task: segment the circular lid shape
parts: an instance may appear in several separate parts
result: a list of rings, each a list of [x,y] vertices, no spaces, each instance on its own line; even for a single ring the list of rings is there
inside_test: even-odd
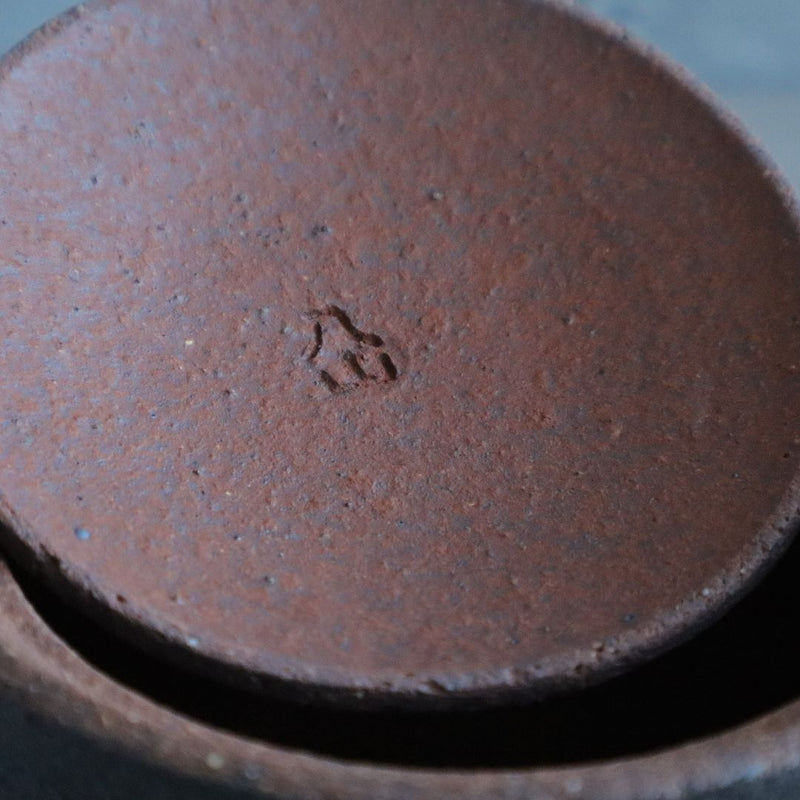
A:
[[[0,488],[7,546],[124,632],[223,679],[247,679],[357,699],[492,698],[517,690],[540,694],[607,674],[656,652],[712,618],[753,579],[797,524],[800,445],[800,243],[793,211],[761,161],[728,123],[671,72],[618,37],[554,5],[508,0],[345,2],[121,0],[88,4],[40,34],[5,60],[0,81],[0,370]]]

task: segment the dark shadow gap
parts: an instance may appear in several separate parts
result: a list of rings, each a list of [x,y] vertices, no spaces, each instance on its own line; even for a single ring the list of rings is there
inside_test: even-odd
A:
[[[430,767],[479,768],[530,767],[623,758],[721,732],[800,697],[800,542],[796,542],[766,579],[721,620],[691,641],[628,674],[567,696],[510,707],[467,711],[361,711],[319,707],[263,697],[184,672],[120,640],[86,616],[74,610],[34,579],[14,568],[15,575],[26,596],[52,630],[88,662],[117,681],[163,705],[215,727],[282,746],[360,762]]]

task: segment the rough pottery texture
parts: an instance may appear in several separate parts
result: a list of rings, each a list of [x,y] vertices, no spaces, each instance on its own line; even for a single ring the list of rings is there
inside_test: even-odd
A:
[[[214,725],[197,710],[161,702],[61,636],[36,598],[54,591],[74,627],[99,625],[95,657],[119,635],[139,666],[257,700],[279,693],[327,713],[324,701],[393,709],[516,703],[572,691],[633,667],[708,624],[749,588],[788,544],[800,518],[800,295],[798,218],[767,166],[728,121],[659,61],[555,5],[529,2],[257,2],[253,0],[120,0],[83,6],[31,39],[0,66],[0,454],[1,540],[19,578],[0,562],[0,715],[8,768],[0,778],[11,797],[51,792],[100,797],[460,798],[635,800],[735,800],[757,786],[787,798],[800,768],[800,712],[794,703],[726,733],[643,756],[571,767],[434,770],[356,762]],[[20,770],[21,751],[51,752],[56,755]]]
[[[0,491],[18,551],[62,586],[81,591],[107,620],[231,680],[246,673],[296,689],[322,687],[347,698],[488,695],[568,686],[654,651],[719,610],[762,564],[796,514],[800,339],[797,235],[789,212],[746,148],[700,101],[642,57],[543,5],[499,2],[487,17],[483,3],[358,4],[143,2],[98,4],[6,63],[0,92],[3,186],[0,201],[4,250],[1,364],[10,381],[2,396]]]
[[[789,800],[795,797],[800,776],[800,706],[797,702],[729,733],[649,756],[564,768],[497,770],[427,770],[359,764],[291,750],[225,732],[178,714],[109,678],[57,638],[25,598],[11,572],[0,563],[0,723],[0,788],[9,797],[82,800],[133,800],[140,797],[240,800],[255,798],[290,800],[471,800],[758,800]]]

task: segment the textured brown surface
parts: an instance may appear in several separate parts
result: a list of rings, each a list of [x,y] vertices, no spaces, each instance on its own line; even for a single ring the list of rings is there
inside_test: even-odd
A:
[[[236,735],[203,724],[126,687],[95,668],[59,639],[30,605],[4,562],[0,563],[0,785],[9,797],[42,800],[137,800],[143,796],[173,800],[179,798],[320,800],[541,800],[795,800],[800,779],[800,703],[795,702],[727,733],[649,755],[558,768],[429,770],[350,763]]]
[[[283,3],[123,0],[92,9],[6,66],[0,89],[1,328],[0,481],[4,512],[29,554],[135,627],[222,664],[289,681],[377,693],[463,693],[575,681],[658,647],[727,602],[796,521],[800,423],[800,246],[793,221],[761,165],[696,97],[624,46],[548,8],[522,2],[480,3]]]

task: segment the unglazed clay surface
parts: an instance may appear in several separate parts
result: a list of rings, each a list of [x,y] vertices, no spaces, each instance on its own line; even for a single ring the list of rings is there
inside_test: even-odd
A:
[[[55,580],[78,586],[127,626],[220,665],[296,683],[386,694],[469,693],[572,682],[662,645],[720,608],[754,574],[796,521],[800,371],[800,245],[792,217],[760,163],[702,102],[641,56],[572,19],[537,4],[463,2],[323,2],[318,4],[125,0],[96,5],[7,64],[0,83],[1,367],[8,379],[0,400],[0,488],[3,511],[26,555]]]

